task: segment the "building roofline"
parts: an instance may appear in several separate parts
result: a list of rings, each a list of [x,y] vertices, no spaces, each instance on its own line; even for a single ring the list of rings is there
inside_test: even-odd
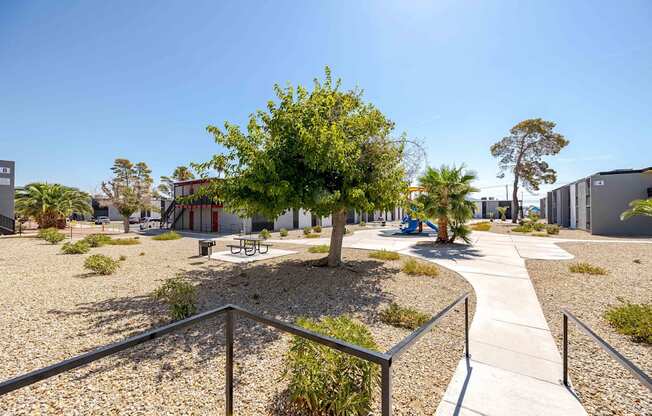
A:
[[[197,183],[206,183],[213,180],[218,179],[219,178],[213,177],[209,178],[206,178],[194,179],[182,181],[175,181],[174,184],[175,186],[178,185],[199,184]]]

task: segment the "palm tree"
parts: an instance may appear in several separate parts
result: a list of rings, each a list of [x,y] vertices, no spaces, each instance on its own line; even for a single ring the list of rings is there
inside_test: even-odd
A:
[[[444,165],[438,169],[429,167],[419,181],[421,186],[425,189],[425,193],[419,197],[426,216],[436,219],[438,224],[438,235],[437,242],[446,243],[453,242],[455,238],[459,236],[466,240],[467,229],[464,223],[473,217],[474,203],[466,199],[469,194],[479,191],[470,184],[476,179],[476,174],[471,171],[467,171],[463,165],[458,168]],[[454,233],[451,239],[448,234],[449,225]]]
[[[81,214],[92,214],[91,198],[90,195],[75,188],[68,187],[58,184],[36,183],[30,183],[23,189],[17,191],[15,201],[16,213],[23,218],[32,218],[38,223],[40,228],[57,227],[62,229],[65,225],[65,219],[74,213]]]
[[[635,216],[652,216],[652,198],[635,200],[630,202],[630,209],[622,213],[620,217],[623,221]]]
[[[171,198],[173,193],[174,183],[175,182],[190,180],[195,178],[195,176],[189,168],[185,166],[179,166],[175,168],[171,177],[167,176],[160,176],[160,183],[157,189],[163,196],[167,198]]]

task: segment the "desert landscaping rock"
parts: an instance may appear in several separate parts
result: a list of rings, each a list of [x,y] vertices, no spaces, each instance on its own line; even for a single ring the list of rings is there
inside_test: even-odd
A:
[[[559,308],[566,307],[604,339],[647,373],[652,373],[652,346],[641,343],[634,343],[626,336],[618,334],[604,318],[604,313],[611,307],[628,301],[632,303],[652,303],[652,244],[594,243],[559,243],[562,248],[576,256],[574,260],[555,261],[527,260],[527,266],[548,323],[560,349],[562,337],[562,319]],[[587,412],[591,415],[652,415],[652,394],[605,352],[569,322],[570,352],[570,374],[573,385]],[[577,261],[590,263],[608,269],[608,274],[604,276],[569,273],[568,265]]]
[[[470,287],[460,276],[443,268],[437,278],[409,276],[400,272],[400,261],[385,262],[369,259],[363,250],[344,249],[349,268],[332,269],[311,267],[307,261],[324,255],[307,253],[305,246],[275,243],[279,248],[297,251],[296,255],[243,265],[225,264],[197,256],[197,241],[191,238],[158,242],[142,236],[140,246],[106,246],[92,249],[88,255],[60,255],[60,248],[32,238],[0,239],[0,302],[4,307],[0,319],[0,380],[6,379],[51,364],[168,322],[166,307],[149,296],[165,279],[181,274],[199,288],[198,310],[204,311],[230,302],[264,315],[291,322],[299,316],[319,317],[326,315],[348,314],[368,325],[378,343],[384,351],[410,333],[381,323],[378,315],[391,301],[407,305],[433,315]],[[0,414],[120,414],[137,415],[156,414],[219,415],[224,413],[224,351],[223,318],[219,317],[4,396],[0,402]],[[396,415],[433,414],[463,352],[463,309],[444,319],[439,327],[426,336],[395,364],[394,398]],[[240,318],[236,326],[235,363],[235,410],[239,415],[283,414],[285,383],[280,379],[289,336]],[[82,266],[85,256],[97,253],[126,258],[114,276],[87,275]],[[214,250],[225,250],[226,241],[219,241]]]

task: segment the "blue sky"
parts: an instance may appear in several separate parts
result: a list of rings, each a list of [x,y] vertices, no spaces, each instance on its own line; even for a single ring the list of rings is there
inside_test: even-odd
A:
[[[508,183],[496,178],[496,163],[487,148],[521,119],[540,117],[555,121],[572,144],[550,163],[558,170],[560,184],[605,169],[652,166],[652,1],[617,2],[569,1],[360,1],[158,2],[140,1],[1,1],[0,5],[0,159],[16,160],[17,184],[38,180],[58,182],[92,191],[109,176],[113,159],[119,156],[148,163],[156,177],[170,173],[176,165],[205,160],[219,150],[205,130],[207,124],[221,125],[226,120],[239,123],[273,97],[272,84],[289,82],[307,84],[328,65],[346,86],[361,86],[367,98],[396,123],[397,131],[426,140],[429,164],[464,163],[478,172],[480,188]],[[484,188],[484,196],[504,196],[504,188]]]

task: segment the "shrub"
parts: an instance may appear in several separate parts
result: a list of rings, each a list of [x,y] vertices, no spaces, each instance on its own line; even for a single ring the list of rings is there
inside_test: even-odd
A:
[[[271,237],[271,233],[266,229],[262,229],[259,234],[259,238],[260,237],[264,239],[268,239]]]
[[[119,257],[119,261],[126,261],[127,257],[124,255],[120,255]]]
[[[329,251],[329,245],[328,245],[322,244],[324,245],[320,245],[312,246],[308,248],[308,252],[313,253],[328,253]]]
[[[114,273],[118,269],[119,265],[118,261],[115,260],[110,257],[100,254],[95,254],[86,258],[84,264],[84,268],[92,271],[98,274],[103,275],[109,275]]]
[[[580,262],[578,263],[574,263],[569,266],[569,271],[573,273],[578,273],[594,275],[607,275],[607,270],[601,267],[592,265],[592,264],[584,262]]]
[[[322,227],[319,225],[314,225],[316,226],[312,227],[313,232],[318,233],[318,234],[322,232]]]
[[[172,240],[181,239],[182,237],[181,235],[174,231],[169,231],[152,237],[153,240],[161,241]]]
[[[528,225],[526,224],[511,228],[512,233],[513,232],[522,233],[528,233],[532,231],[532,228]]]
[[[370,414],[373,403],[374,394],[378,387],[379,379],[379,366],[375,364],[299,337],[294,336],[292,340],[285,362],[284,378],[289,380],[288,387],[290,401],[296,409],[297,413],[316,415],[350,415],[354,416]],[[303,318],[298,319],[297,324],[311,331],[338,339],[372,350],[379,350],[370,331],[362,324],[344,316],[322,318],[319,322]]]
[[[41,228],[43,229],[39,229],[37,234],[37,238],[44,239],[46,235],[47,235],[54,232],[58,232],[59,231],[55,228]]]
[[[398,260],[400,257],[398,253],[392,251],[388,251],[383,249],[384,250],[373,251],[369,253],[369,257],[372,258],[382,260]]]
[[[101,234],[92,234],[85,237],[84,240],[88,243],[90,247],[99,247],[104,245],[111,241],[111,237],[107,235]]]
[[[414,330],[422,326],[429,320],[429,316],[414,309],[406,307],[402,307],[395,303],[393,303],[380,313],[380,318],[383,323],[397,327]]]
[[[139,256],[145,256],[145,252],[141,252],[140,251]]]
[[[478,222],[480,223],[475,223],[470,225],[470,227],[472,230],[479,231],[489,231],[491,228],[491,223],[489,222]]]
[[[303,230],[303,234],[307,236],[307,235],[311,234],[312,230],[312,228],[310,227],[304,227]]]
[[[66,238],[64,234],[60,233],[57,229],[53,228],[48,228],[50,229],[46,229],[44,233],[42,233],[42,238],[46,241],[54,245],[55,245],[62,241]]]
[[[129,245],[135,245],[140,244],[140,240],[133,238],[124,238],[120,239],[113,239],[106,242],[110,245],[118,245],[122,246]]]
[[[428,263],[420,262],[414,259],[410,258],[405,261],[401,270],[407,274],[412,275],[421,275],[430,276],[434,277],[439,275],[439,271],[436,265]]]
[[[87,253],[90,249],[88,243],[83,240],[80,240],[74,243],[68,242],[62,246],[61,250],[63,254],[83,254]]]
[[[192,284],[180,277],[175,277],[166,280],[163,285],[154,292],[154,296],[157,300],[161,300],[168,304],[170,316],[175,320],[180,320],[191,316],[196,313],[196,288]]]
[[[288,230],[285,228],[281,228],[279,232],[281,237],[287,237],[288,235]]]
[[[543,231],[546,229],[546,225],[542,223],[538,222],[533,222],[529,224],[531,224],[531,228],[535,231]]]
[[[364,227],[366,226],[366,222],[364,221],[360,221],[359,225],[360,227]]]
[[[560,229],[559,225],[555,224],[549,224],[545,227],[547,234],[552,235],[558,235],[560,230]]]
[[[320,235],[318,234],[309,234],[304,237],[306,238],[320,238]]]
[[[652,344],[652,304],[632,304],[628,303],[622,306],[615,307],[606,312],[605,317],[610,324],[621,334],[630,336],[634,342],[643,342],[648,344]]]

